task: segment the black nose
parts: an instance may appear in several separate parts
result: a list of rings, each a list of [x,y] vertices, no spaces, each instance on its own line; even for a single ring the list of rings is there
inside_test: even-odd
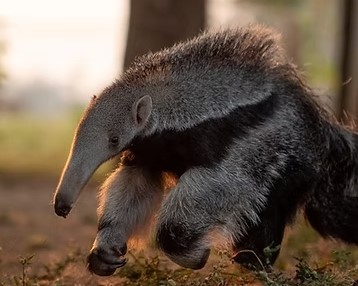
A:
[[[70,212],[72,208],[70,205],[64,203],[61,199],[61,197],[56,197],[55,201],[54,210],[55,208],[55,213],[59,216],[66,218],[66,217]]]

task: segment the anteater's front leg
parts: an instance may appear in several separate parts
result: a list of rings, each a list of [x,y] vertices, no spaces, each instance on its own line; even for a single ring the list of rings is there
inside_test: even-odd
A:
[[[100,199],[100,205],[98,210],[99,222],[97,235],[90,254],[88,257],[88,270],[98,275],[104,276],[113,274],[116,268],[123,266],[125,263],[123,256],[126,252],[128,239],[137,231],[145,226],[160,203],[163,195],[163,190],[160,173],[156,173],[144,170],[135,166],[122,166],[113,173],[107,180],[102,188]]]
[[[211,244],[211,233],[220,234],[226,246],[231,246],[243,237],[247,230],[247,224],[256,225],[258,221],[258,210],[264,203],[264,199],[261,193],[255,191],[256,187],[252,179],[248,177],[238,168],[229,162],[225,161],[213,168],[192,168],[183,174],[175,187],[166,198],[161,207],[159,212],[156,239],[158,245],[172,261],[186,268],[199,269],[205,265],[209,256]]]

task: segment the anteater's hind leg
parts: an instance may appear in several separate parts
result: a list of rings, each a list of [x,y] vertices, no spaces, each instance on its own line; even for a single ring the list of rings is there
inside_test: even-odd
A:
[[[233,257],[234,261],[249,269],[262,270],[263,266],[267,271],[276,260],[280,252],[280,248],[283,237],[286,221],[285,215],[279,212],[277,205],[268,204],[270,205],[260,214],[260,223],[251,227],[248,231],[247,235],[236,242],[234,246],[237,254]]]

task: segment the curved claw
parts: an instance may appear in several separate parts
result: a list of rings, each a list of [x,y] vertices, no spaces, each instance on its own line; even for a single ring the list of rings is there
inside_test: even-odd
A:
[[[127,260],[121,256],[123,255],[119,251],[115,251],[107,252],[101,249],[93,249],[87,259],[87,268],[90,272],[100,276],[108,276],[113,274],[117,268],[123,267],[126,264]]]

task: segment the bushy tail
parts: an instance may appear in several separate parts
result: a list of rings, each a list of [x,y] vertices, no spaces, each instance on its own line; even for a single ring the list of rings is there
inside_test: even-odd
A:
[[[327,157],[322,167],[322,174],[317,185],[307,200],[305,207],[305,213],[308,220],[313,227],[323,236],[338,239],[348,243],[358,244],[358,135],[352,133],[341,129],[335,128],[330,139]]]

